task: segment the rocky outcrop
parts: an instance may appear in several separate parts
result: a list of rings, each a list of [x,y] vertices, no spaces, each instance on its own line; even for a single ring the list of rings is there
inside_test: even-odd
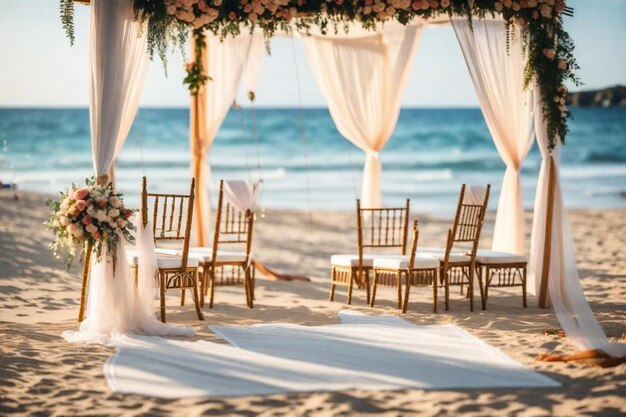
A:
[[[570,93],[567,98],[567,103],[569,106],[586,107],[626,107],[626,86],[616,86],[598,90],[594,90],[575,92]]]

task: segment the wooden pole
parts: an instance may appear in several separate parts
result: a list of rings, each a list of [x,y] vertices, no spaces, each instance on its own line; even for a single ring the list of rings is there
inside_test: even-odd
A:
[[[201,113],[201,104],[200,102],[202,93],[198,92],[198,94],[191,96],[191,130],[190,128],[191,139],[193,174],[197,182],[198,196],[194,202],[195,221],[198,246],[204,247],[206,243],[204,234],[205,226],[205,212],[207,208],[202,206],[202,193],[204,189],[202,174],[202,165],[204,161],[202,157],[200,140],[201,128],[201,120],[204,116]]]
[[[91,254],[93,250],[92,244],[88,242],[86,251],[84,264],[81,294],[80,306],[78,320],[81,323],[84,319],[85,309],[87,290],[87,286],[89,278],[90,266],[90,262]]]
[[[556,182],[555,163],[552,155],[548,158],[549,170],[548,199],[546,218],[543,258],[542,271],[539,298],[539,307],[544,308],[549,308],[547,297],[548,295],[548,285],[551,259],[552,233],[555,190]]]

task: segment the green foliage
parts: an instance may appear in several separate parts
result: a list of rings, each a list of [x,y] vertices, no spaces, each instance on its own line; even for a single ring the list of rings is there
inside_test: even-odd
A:
[[[75,41],[74,24],[74,4],[73,0],[60,0],[60,16],[62,25],[69,40],[71,45],[74,45]]]

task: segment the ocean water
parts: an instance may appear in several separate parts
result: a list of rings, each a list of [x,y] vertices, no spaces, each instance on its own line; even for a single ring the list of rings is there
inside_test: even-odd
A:
[[[211,183],[216,186],[218,178],[264,180],[262,203],[266,208],[329,209],[352,209],[359,194],[364,154],[338,134],[327,109],[256,109],[256,136],[253,130],[253,113],[248,109],[232,109],[216,138],[210,157],[213,175]],[[383,202],[388,206],[399,204],[409,196],[414,210],[425,212],[451,212],[454,208],[461,183],[478,184],[491,183],[493,192],[489,207],[495,209],[505,167],[497,153],[479,109],[403,109],[395,133],[381,153]],[[0,180],[17,182],[21,189],[53,193],[92,174],[88,111],[84,109],[0,109]],[[574,109],[570,132],[562,152],[561,176],[566,205],[570,208],[626,208],[626,109]],[[176,192],[188,188],[189,168],[188,109],[140,109],[128,139],[117,157],[116,170],[118,189],[125,193],[129,204],[137,205],[141,175],[147,175],[152,189]],[[526,208],[532,208],[541,158],[536,143],[522,167],[523,200]]]

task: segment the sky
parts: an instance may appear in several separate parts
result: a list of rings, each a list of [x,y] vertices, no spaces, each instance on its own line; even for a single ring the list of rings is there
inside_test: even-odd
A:
[[[58,0],[0,0],[0,107],[88,107],[88,52],[89,6],[76,5],[75,21],[77,42],[71,47],[60,24]],[[587,88],[592,89],[626,83],[626,0],[570,0],[567,4],[575,8],[575,17],[565,19],[566,28],[576,44],[576,55],[581,68],[578,73]],[[477,100],[459,47],[451,26],[428,27],[423,33],[403,100],[405,107],[477,107]],[[271,47],[271,56],[266,59],[262,68],[257,90],[257,105],[269,107],[299,107],[298,88],[301,92],[303,107],[324,107],[324,100],[316,86],[307,64],[303,49],[297,39],[273,39]],[[186,88],[182,85],[184,60],[178,52],[173,52],[169,58],[167,78],[161,61],[157,58],[151,63],[141,100],[141,107],[187,107],[189,102]],[[296,75],[296,62],[300,78],[299,84]],[[240,102],[245,99],[241,91]]]

